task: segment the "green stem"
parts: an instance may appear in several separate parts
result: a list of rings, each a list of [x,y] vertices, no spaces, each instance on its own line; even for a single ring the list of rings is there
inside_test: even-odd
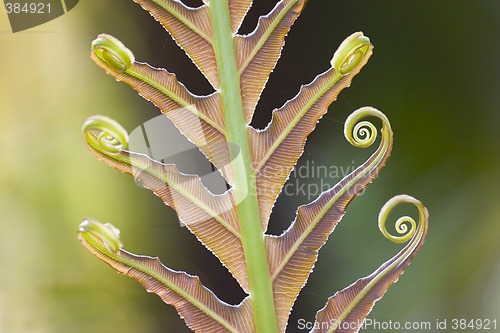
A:
[[[235,199],[239,203],[237,209],[239,217],[242,240],[248,277],[250,296],[253,310],[256,333],[275,333],[279,332],[268,262],[259,210],[258,198],[255,186],[255,174],[252,168],[252,157],[248,137],[248,129],[245,121],[242,101],[239,72],[237,64],[230,18],[228,0],[211,0],[210,6],[215,52],[218,69],[222,104],[225,116],[228,142],[236,145],[241,151],[231,150],[232,167],[234,181]]]

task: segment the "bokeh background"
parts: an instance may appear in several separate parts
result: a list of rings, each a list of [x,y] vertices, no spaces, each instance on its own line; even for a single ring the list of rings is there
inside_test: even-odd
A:
[[[300,87],[328,68],[330,59],[342,40],[355,31],[363,31],[375,44],[375,54],[350,87],[342,93],[310,137],[299,165],[329,166],[340,170],[362,163],[373,150],[352,148],[343,137],[343,122],[352,110],[369,104],[382,110],[392,122],[396,143],[387,167],[361,197],[354,201],[322,252],[311,278],[298,299],[289,323],[289,332],[306,332],[297,328],[298,319],[313,321],[315,312],[324,305],[327,297],[372,271],[402,248],[384,239],[377,229],[377,214],[385,202],[395,194],[408,193],[424,201],[430,212],[430,229],[425,245],[401,279],[376,306],[369,318],[381,321],[435,322],[439,320],[490,318],[500,324],[500,146],[499,139],[500,117],[499,83],[500,71],[500,2],[496,0],[346,1],[311,1],[287,38],[286,47],[257,108],[254,125],[262,128],[269,120],[271,110],[293,97]],[[0,333],[84,333],[189,332],[172,307],[165,305],[157,296],[146,293],[137,282],[119,275],[85,251],[76,239],[76,229],[85,216],[109,222],[121,229],[124,246],[132,252],[159,256],[167,266],[196,274],[223,299],[237,304],[244,295],[226,271],[185,228],[181,228],[174,213],[152,194],[136,185],[132,179],[98,162],[83,146],[80,128],[88,115],[103,114],[116,119],[130,131],[160,112],[124,84],[118,84],[89,60],[90,42],[102,31],[116,36],[133,51],[137,59],[173,71],[194,93],[210,93],[210,86],[160,26],[134,2],[121,0],[83,1],[69,13],[37,28],[12,34],[4,10],[0,17]],[[273,213],[270,232],[279,234],[292,221],[297,206],[309,200],[297,187],[297,195],[281,195]],[[276,1],[257,0],[240,32],[247,33],[254,29],[257,17],[268,12]],[[307,177],[293,176],[291,180],[297,184],[333,184],[340,179],[311,174]]]

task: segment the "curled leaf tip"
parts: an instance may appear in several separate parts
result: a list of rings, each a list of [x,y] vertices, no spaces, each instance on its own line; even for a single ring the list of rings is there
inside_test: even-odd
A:
[[[382,134],[382,138],[390,138],[392,133],[389,121],[385,115],[380,111],[371,107],[363,107],[353,112],[346,120],[344,128],[344,134],[347,140],[355,147],[365,148],[372,145],[377,137],[377,130],[371,122],[362,120],[363,118],[372,117],[378,118],[383,122]]]
[[[105,63],[105,64],[113,69],[118,71],[123,72],[130,68],[134,61],[135,61],[133,53],[119,40],[111,35],[105,34],[101,34],[91,43],[91,49],[95,56]]]
[[[369,53],[371,46],[370,40],[368,37],[364,36],[362,32],[356,32],[350,36],[345,39],[341,44],[335,53],[332,59],[331,64],[335,69],[338,72],[342,74],[347,74],[354,70],[362,61],[365,56]]]
[[[79,229],[79,233],[83,238],[88,239],[84,236],[89,236],[95,239],[96,237],[106,248],[106,249],[113,253],[117,253],[118,251],[123,245],[120,240],[120,231],[110,223],[102,223],[98,221],[91,219],[86,219],[80,224]]]
[[[428,216],[428,212],[424,205],[418,200],[408,195],[398,195],[389,200],[382,208],[379,215],[378,224],[380,230],[385,237],[395,243],[403,243],[411,239],[419,229],[420,233],[424,232],[427,226]],[[395,230],[400,236],[396,236],[389,233],[386,226],[387,219],[392,210],[397,206],[404,203],[411,204],[417,207],[419,214],[419,221],[418,226],[416,221],[411,216],[403,216],[398,219],[395,224]]]
[[[112,119],[104,116],[96,115],[87,119],[82,128],[87,145],[88,144],[93,148],[105,154],[116,154],[126,149],[129,141],[128,134],[122,126]]]

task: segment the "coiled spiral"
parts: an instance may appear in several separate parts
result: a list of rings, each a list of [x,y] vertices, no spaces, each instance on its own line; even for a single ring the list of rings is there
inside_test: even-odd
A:
[[[380,111],[371,107],[363,107],[353,112],[346,120],[344,128],[344,134],[347,140],[355,147],[364,148],[371,146],[377,138],[377,130],[371,122],[363,120],[362,119],[369,117],[375,117],[381,120],[383,124],[382,131],[382,142],[388,141],[391,136],[391,128],[388,118]]]
[[[332,59],[331,64],[335,69],[338,72],[342,74],[347,74],[355,69],[361,62],[363,58],[367,55],[370,50],[371,46],[370,39],[364,35],[360,32],[356,32],[344,40],[339,47],[335,53]]]
[[[379,229],[386,238],[396,243],[403,243],[411,239],[416,234],[417,230],[421,233],[423,233],[427,223],[428,217],[428,213],[426,208],[419,200],[407,195],[398,195],[389,200],[382,208],[379,215],[378,223]],[[386,225],[388,217],[392,210],[397,206],[404,203],[411,204],[417,207],[419,214],[419,225],[411,216],[405,216],[398,218],[395,224],[395,231],[402,236],[396,236],[389,233]]]
[[[127,149],[128,141],[128,133],[124,130],[122,126],[112,119],[104,116],[96,115],[87,119],[82,128],[86,142],[93,148],[107,155],[109,154],[113,155]]]
[[[120,41],[116,38],[110,35],[105,34],[101,34],[92,42],[91,47],[93,54],[108,66],[115,70],[123,72],[130,68],[135,60],[132,52]]]
[[[115,227],[109,223],[102,223],[98,221],[91,219],[86,219],[81,223],[79,227],[79,231],[80,235],[84,237],[88,241],[94,242],[96,239],[101,242],[105,246],[107,250],[113,253],[117,253],[118,251],[123,245],[120,240],[120,230]]]

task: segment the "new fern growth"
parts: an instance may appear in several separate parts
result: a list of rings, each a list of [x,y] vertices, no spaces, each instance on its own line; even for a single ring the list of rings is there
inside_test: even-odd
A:
[[[156,105],[219,171],[229,185],[229,189],[221,195],[214,195],[202,183],[198,176],[180,173],[174,164],[161,163],[145,155],[128,150],[128,134],[118,123],[104,116],[91,116],[83,126],[86,146],[102,161],[123,172],[131,174],[177,212],[180,220],[221,262],[231,273],[248,296],[238,305],[230,305],[220,300],[194,276],[167,268],[156,258],[135,255],[122,249],[118,228],[89,219],[80,224],[79,239],[89,251],[118,271],[139,281],[148,291],[156,293],[167,303],[173,305],[189,327],[196,332],[270,333],[285,332],[289,315],[298,294],[307,281],[320,250],[344,214],[347,206],[376,176],[385,164],[391,151],[393,138],[389,120],[379,111],[368,106],[354,111],[345,122],[345,138],[356,147],[370,147],[380,135],[380,145],[367,161],[314,201],[298,208],[295,220],[280,237],[266,234],[271,211],[287,179],[302,153],[308,136],[342,89],[349,86],[353,78],[367,62],[372,53],[371,41],[359,31],[347,38],[333,56],[330,69],[319,75],[281,108],[274,111],[271,122],[264,130],[256,130],[249,125],[262,91],[280,55],[286,34],[304,8],[306,0],[281,0],[267,16],[261,17],[255,31],[245,37],[236,33],[253,0],[204,0],[202,7],[190,8],[177,0],[134,0],[163,25],[214,87],[214,93],[206,96],[195,96],[168,71],[135,61],[133,54],[116,38],[102,33],[92,44],[91,59],[117,80],[127,83],[142,96]],[[378,228],[393,242],[409,242],[402,250],[373,273],[332,296],[317,314],[313,332],[356,332],[376,302],[398,278],[423,244],[427,228],[428,210],[417,200],[404,194],[393,198],[381,209]],[[415,205],[420,213],[418,223],[410,217],[400,218],[396,223],[397,236],[390,235],[385,226],[388,213],[401,202]],[[367,121],[368,117],[377,118],[383,125],[379,136],[374,125]]]

